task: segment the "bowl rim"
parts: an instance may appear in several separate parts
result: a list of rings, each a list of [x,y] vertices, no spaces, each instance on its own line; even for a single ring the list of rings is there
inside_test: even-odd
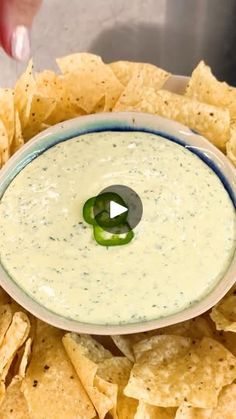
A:
[[[231,192],[235,207],[236,205],[236,171],[225,155],[207,140],[187,127],[174,121],[150,114],[130,112],[120,113],[104,113],[79,117],[56,125],[39,134],[27,143],[11,158],[0,172],[0,200],[8,186],[20,170],[40,154],[50,147],[58,143],[89,132],[110,131],[122,130],[127,131],[139,131],[155,133],[183,145],[196,154],[199,153],[206,162],[212,162],[217,174],[222,174]],[[182,311],[163,318],[156,319],[144,322],[115,325],[84,323],[64,317],[53,312],[34,300],[9,276],[0,263],[0,284],[12,298],[31,313],[42,320],[59,328],[75,332],[96,335],[111,335],[135,333],[151,330],[188,320],[207,311],[221,299],[234,284],[236,276],[236,251],[228,270],[212,291],[200,301]]]

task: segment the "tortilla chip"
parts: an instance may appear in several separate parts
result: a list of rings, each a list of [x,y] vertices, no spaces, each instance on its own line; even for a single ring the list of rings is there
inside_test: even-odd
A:
[[[118,392],[117,409],[117,414],[119,419],[130,419],[135,418],[135,415],[138,403],[137,400],[130,398]]]
[[[185,405],[181,406],[177,411],[175,419],[236,419],[236,384],[231,384],[231,385],[224,387],[221,392],[218,400],[217,407],[213,409],[205,409],[193,408],[189,406]]]
[[[1,379],[4,383],[6,387],[7,387],[12,380],[13,376],[12,372],[11,374],[11,369],[14,364],[14,356],[12,356],[8,361],[3,370],[1,375]]]
[[[211,419],[212,417],[212,415],[213,409],[208,409],[194,408],[185,404],[184,404],[178,408],[175,419]]]
[[[32,338],[28,338],[21,350],[18,356],[19,356],[19,361],[17,364],[17,370],[16,375],[23,378],[24,376],[25,378],[26,371],[31,353]]]
[[[6,385],[9,385],[13,378],[18,372],[21,360],[24,350],[24,344],[23,346],[19,346],[16,352],[15,352],[10,356],[9,356],[6,364],[3,369],[1,376],[1,379],[4,380]],[[11,304],[11,307],[12,315],[17,312],[19,308],[17,306],[17,311]],[[29,330],[26,337],[26,339],[29,334]],[[20,313],[23,314],[25,313]]]
[[[135,70],[125,89],[124,90],[119,99],[114,106],[113,111],[120,111],[139,110],[139,108],[146,100],[147,97],[151,101],[150,93],[156,103],[156,95],[158,90],[162,88],[169,74],[162,71],[161,69],[161,75],[158,68],[156,66],[154,72],[152,68],[152,72],[155,74],[150,77],[150,67],[143,67]],[[145,112],[149,112],[147,109]]]
[[[123,354],[118,348],[115,344],[112,338],[112,336],[108,335],[94,335],[94,339],[101,344],[104,348],[109,350],[113,355],[118,356],[123,356]]]
[[[138,407],[137,411],[135,415],[134,419],[173,419],[177,416],[175,416],[176,412],[176,408],[164,408],[150,405],[144,402],[140,401]]]
[[[31,419],[44,419],[48,417],[48,412],[50,412],[50,417],[58,419],[73,418],[89,419],[95,417],[95,412],[92,405],[79,380],[67,356],[62,344],[61,339],[63,335],[62,331],[46,324],[38,320],[36,330],[36,335],[32,351],[32,357],[26,373],[26,377],[22,380],[22,390],[27,401]]]
[[[94,379],[94,387],[97,391],[97,392],[96,396],[94,391],[93,393],[93,397],[92,401],[96,409],[99,408],[98,415],[98,417],[104,418],[103,417],[107,416],[105,412],[106,410],[107,412],[109,417],[113,417],[117,419],[116,412],[117,402],[118,386],[111,383],[108,383],[107,381],[96,375]],[[107,398],[101,398],[101,395],[103,395]]]
[[[77,101],[78,106],[83,109],[84,112],[88,114],[94,113],[95,110],[100,108],[99,104],[104,100],[105,105],[103,111],[108,112],[112,110],[115,103],[120,95],[122,90],[122,86],[116,79],[112,72],[107,74],[106,74],[102,68],[101,71],[96,70],[90,74],[85,72],[70,73],[64,76],[66,84],[72,97],[73,101]],[[106,68],[111,71],[109,67]]]
[[[0,383],[0,407],[2,402],[4,400],[5,392],[5,385],[3,380],[1,378]]]
[[[146,337],[150,337],[152,336],[151,332],[143,332],[145,333],[141,333],[126,335],[121,335],[111,336],[114,342],[117,347],[130,361],[134,362],[133,344],[134,344],[139,341],[140,341]]]
[[[26,109],[25,114],[25,123],[23,131],[23,136],[26,141],[30,139],[41,131],[41,126],[44,122],[49,116],[52,112],[55,107],[55,102],[54,98],[42,96],[41,94],[33,94],[29,99]]]
[[[104,64],[100,57],[95,55],[82,53],[83,54],[75,54],[71,56],[61,58],[56,60],[59,66],[64,75],[64,79],[73,101],[77,100],[77,105],[87,113],[93,113],[100,101],[104,98],[105,101],[104,112],[112,110],[116,102],[123,90],[123,86],[116,77],[111,69],[108,65]]]
[[[3,123],[0,118],[0,153],[1,163],[0,168],[7,162],[10,157],[10,141],[8,137],[7,131]]]
[[[58,76],[54,71],[48,70],[44,70],[44,71],[36,73],[35,74],[35,80],[37,93],[40,93],[42,96],[47,97],[55,97],[57,78],[58,80]]]
[[[21,381],[20,377],[15,377],[11,384],[8,387],[6,391],[5,396],[0,407],[0,415],[1,419],[29,419],[31,418],[29,414],[28,407],[27,403],[23,394],[20,389],[21,385]]]
[[[17,312],[21,312],[26,314],[29,319],[32,315],[29,313],[21,306],[15,301],[11,299],[10,299],[9,303],[8,303],[10,307],[12,314],[12,315],[16,313]]]
[[[31,348],[32,340],[31,338],[28,338],[24,345],[19,349],[13,358],[9,361],[9,365],[4,369],[3,376],[2,376],[5,381],[6,386],[9,386],[17,376],[21,380],[24,376],[25,378],[26,369],[28,365],[31,352]]]
[[[12,302],[10,301],[12,301],[10,296],[6,293],[4,289],[0,287],[0,305],[2,305],[7,304]]]
[[[64,74],[76,71],[79,69],[86,71],[88,67],[89,68],[96,70],[97,67],[104,64],[101,57],[97,55],[89,53],[76,53],[69,55],[59,58],[56,59],[57,64],[61,72]]]
[[[101,363],[98,364],[97,376],[101,378],[107,382],[118,386],[118,394],[117,392],[117,387],[114,394],[117,399],[117,403],[115,399],[116,408],[113,409],[113,417],[116,417],[116,410],[119,419],[129,419],[134,418],[138,403],[137,400],[128,397],[124,395],[123,391],[128,382],[132,366],[132,364],[127,358],[123,357],[114,357],[105,360]]]
[[[236,384],[232,384],[223,388],[220,394],[218,401],[217,408],[213,409],[213,413],[211,417],[211,419],[235,419],[236,417]]]
[[[236,167],[236,123],[232,123],[230,129],[230,138],[226,145],[226,152],[227,156],[233,165]]]
[[[22,132],[21,124],[18,111],[15,114],[15,130],[13,140],[11,146],[11,150],[10,148],[11,155],[18,151],[24,144],[24,140]]]
[[[124,100],[120,99],[115,106],[114,111],[138,111],[150,113],[162,116],[179,122],[189,127],[207,138],[211,142],[220,149],[225,150],[226,144],[230,137],[230,118],[229,111],[224,109],[219,108],[173,93],[163,90],[156,92],[152,89],[141,89],[139,85],[138,89],[140,98],[137,97],[135,90],[132,94],[133,87]]]
[[[156,336],[140,342],[134,346],[134,350],[136,362],[131,372],[130,380],[124,391],[127,396],[143,400],[149,404],[164,407],[180,406],[184,402],[193,407],[206,408],[211,408],[216,406],[219,393],[224,386],[232,383],[236,376],[236,358],[218,342],[209,338],[204,338],[200,341],[177,336],[164,335],[162,336]]]
[[[26,70],[22,75],[16,84],[15,89],[15,104],[16,110],[19,114],[20,124],[24,139],[28,140],[41,131],[42,125],[52,112],[55,107],[55,99],[49,95],[41,85],[37,85],[35,77],[33,73],[33,64],[31,59]]]
[[[210,321],[202,316],[199,316],[192,319],[166,327],[158,329],[158,334],[175,335],[186,337],[189,337],[193,339],[201,339],[204,337],[209,337],[213,338],[214,335],[212,327]]]
[[[213,321],[215,322],[217,330],[222,330],[236,333],[236,284],[223,299],[215,306],[213,308],[210,315]]]
[[[14,91],[11,89],[1,89],[0,87],[0,118],[2,121],[6,129],[9,141],[10,146],[11,144],[13,139],[14,131],[14,117],[15,112],[14,107]]]
[[[12,380],[15,375],[19,373],[19,368],[21,360],[22,357],[25,349],[25,345],[24,344],[20,346],[19,347],[15,353],[13,353],[11,357],[9,357],[7,362],[3,369],[1,376],[2,380],[5,380],[6,384],[8,385]],[[28,313],[18,304],[12,300],[8,303],[11,314],[11,319],[15,313],[20,312],[27,317],[28,321],[32,321],[32,316]],[[32,337],[33,328],[31,323],[31,326],[27,334],[26,339],[28,335]]]
[[[135,359],[133,349],[133,345],[145,339],[158,335],[176,335],[180,336],[189,337],[193,339],[200,339],[204,337],[214,337],[213,332],[211,327],[209,323],[204,317],[198,317],[193,319],[173,325],[155,330],[150,331],[146,332],[127,335],[117,336],[112,336],[113,341],[122,353],[129,359],[134,362]]]
[[[187,87],[186,94],[189,97],[194,98],[202,102],[219,107],[223,108],[227,108],[230,112],[231,118],[236,120],[236,89],[228,85],[227,83],[218,81],[212,73],[210,67],[205,64],[202,60],[194,70],[191,77]]]
[[[133,62],[125,61],[119,61],[108,64],[119,81],[126,87],[130,81],[135,74],[138,73],[142,75],[145,75],[146,79],[146,83],[151,83],[152,88],[158,89],[161,87],[170,75],[169,73],[164,70],[153,65],[148,63]]]
[[[36,85],[33,73],[33,64],[32,60],[30,60],[27,67],[25,71],[18,80],[15,86],[14,92],[15,92],[14,96],[14,100],[16,111],[18,111],[22,127],[24,128],[26,121],[26,110],[29,99],[35,91],[36,87]]]
[[[49,94],[53,89],[52,79],[49,79],[48,90],[46,90],[45,85],[37,79],[33,73],[33,64],[31,59],[26,70],[17,82],[15,88],[15,106],[19,116],[20,124],[16,125],[17,130],[18,132],[16,137],[22,144],[22,137],[27,141],[44,129],[43,125],[45,121],[53,111],[56,105],[55,96]],[[51,74],[52,72],[45,72]]]
[[[82,353],[92,361],[95,363],[103,362],[106,359],[112,358],[112,355],[110,351],[106,349],[94,339],[90,336],[85,334],[83,335],[72,333],[67,333],[63,338],[63,343],[67,341],[71,341],[75,343],[79,344]]]
[[[2,344],[0,348],[0,375],[6,377],[9,366],[10,368],[9,362],[11,363],[18,349],[22,346],[26,339],[29,333],[30,327],[30,323],[28,318],[26,314],[21,312],[16,312],[13,316],[12,322],[4,337]]]
[[[67,86],[64,76],[59,76],[52,71],[47,70],[40,73],[36,74],[37,91],[45,97],[49,97],[55,101],[55,106],[44,122],[49,126],[78,116],[86,114],[79,106],[77,101],[73,98]]]
[[[223,331],[219,332],[220,335],[219,340],[236,358],[236,333],[230,332],[221,332]]]
[[[4,337],[11,323],[12,319],[12,314],[11,309],[9,304],[5,304],[0,306],[0,347],[4,339]]]
[[[105,103],[105,96],[103,96],[98,102],[95,106],[93,110],[93,113],[99,113],[104,112],[106,104]]]
[[[107,359],[112,358],[112,354],[101,345],[88,335],[78,335],[74,333],[69,333],[64,336],[62,340],[68,356],[91,400],[100,418],[104,418],[106,414],[114,408],[116,403],[117,391],[118,391],[117,386],[107,382],[101,377],[97,377],[98,368],[98,364],[101,363]]]

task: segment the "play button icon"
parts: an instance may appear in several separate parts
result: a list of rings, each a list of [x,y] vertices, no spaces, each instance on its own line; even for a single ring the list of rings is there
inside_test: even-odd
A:
[[[112,219],[118,216],[127,212],[128,210],[128,208],[114,201],[110,201],[110,218]]]
[[[137,193],[132,189],[123,185],[112,185],[101,191],[95,198],[93,209],[93,215],[96,222],[102,229],[110,233],[116,234],[118,228],[120,233],[126,233],[136,227],[142,218],[143,208],[141,200]]]

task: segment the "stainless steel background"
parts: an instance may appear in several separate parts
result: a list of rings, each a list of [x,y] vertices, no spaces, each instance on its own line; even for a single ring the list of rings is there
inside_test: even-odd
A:
[[[68,0],[44,0],[44,4],[35,22],[32,35],[33,54],[36,64],[36,68],[52,68],[54,57],[78,51],[89,51],[100,54],[107,61],[121,59],[137,60],[151,62],[177,74],[189,75],[196,64],[203,59],[212,66],[214,72],[218,77],[236,85],[236,0]],[[12,85],[24,66],[13,62],[1,53],[0,58],[0,85]]]

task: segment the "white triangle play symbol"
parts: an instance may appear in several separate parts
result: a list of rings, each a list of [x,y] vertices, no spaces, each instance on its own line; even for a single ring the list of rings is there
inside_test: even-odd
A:
[[[128,211],[128,208],[125,207],[121,205],[116,202],[112,201],[110,201],[110,218],[112,219]]]

